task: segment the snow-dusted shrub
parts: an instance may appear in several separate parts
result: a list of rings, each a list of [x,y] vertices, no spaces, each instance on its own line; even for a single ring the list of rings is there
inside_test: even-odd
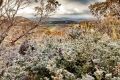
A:
[[[56,80],[54,79],[63,80],[89,80],[89,78],[92,80],[96,78],[97,79],[104,79],[113,80],[110,78],[114,77],[118,78],[120,75],[119,76],[118,66],[120,62],[120,41],[114,41],[111,39],[106,35],[102,35],[98,33],[92,33],[94,34],[88,33],[78,32],[77,28],[73,29],[69,29],[67,33],[66,34],[68,35],[68,39],[56,36],[46,36],[42,41],[38,42],[32,40],[28,40],[27,43],[23,42],[21,45],[17,45],[12,47],[7,47],[5,46],[0,48],[0,52],[1,56],[0,55],[0,60],[4,61],[4,63],[0,68],[0,74],[3,74],[1,75],[0,76],[1,80],[22,80],[26,79],[35,80]],[[20,49],[24,47],[26,43],[27,45],[27,46],[25,50],[25,54],[20,54]],[[24,49],[22,49],[23,51],[24,53]],[[111,74],[111,76],[107,75]]]

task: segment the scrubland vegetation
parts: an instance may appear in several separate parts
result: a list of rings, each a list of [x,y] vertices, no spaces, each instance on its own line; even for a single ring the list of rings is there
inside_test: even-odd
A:
[[[15,16],[16,12],[12,11],[12,16],[14,12],[14,15],[11,19],[10,15],[4,16],[2,15],[1,19],[5,17],[5,19],[1,20],[0,29],[0,35],[1,33],[0,42],[0,80],[120,80],[120,28],[119,11],[118,7],[120,4],[119,0],[108,0],[105,2],[97,3],[90,5],[90,9],[94,15],[100,19],[101,20],[87,21],[83,21],[79,23],[81,24],[73,24],[67,25],[64,27],[60,26],[56,27],[52,26],[52,27],[45,26],[47,25],[42,24],[41,20],[45,19],[48,15],[47,13],[51,13],[55,11],[57,7],[58,3],[60,5],[56,0],[50,1],[52,0],[48,0],[48,5],[43,7],[43,3],[41,3],[41,7],[36,7],[37,13],[40,17],[40,21],[38,22],[34,22],[26,18],[21,17],[17,17]],[[117,6],[113,5],[111,9],[110,7],[112,6],[105,6],[109,4],[116,4]],[[110,11],[114,12],[114,16],[113,13],[107,13],[106,10],[110,10]],[[46,14],[42,14],[40,13],[46,12]],[[9,23],[7,22],[11,22],[7,25],[4,23]],[[45,10],[42,8],[44,7],[46,8]],[[113,6],[115,11],[113,11]],[[10,12],[7,13],[11,13],[11,10]],[[16,6],[18,6],[17,3]],[[8,2],[10,5],[9,1]],[[10,10],[5,10],[8,11]]]

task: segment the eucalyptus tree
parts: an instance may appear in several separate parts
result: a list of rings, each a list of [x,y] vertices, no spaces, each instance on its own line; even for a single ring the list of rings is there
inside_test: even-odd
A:
[[[30,34],[28,33],[30,32],[34,29],[43,25],[40,25],[45,22],[50,16],[54,14],[57,9],[61,4],[56,0],[35,0],[34,2],[38,3],[37,4],[34,8],[35,12],[35,16],[34,16],[37,20],[37,22],[33,25],[35,26],[33,26],[27,31],[21,35],[17,37],[13,42],[12,40],[12,44],[13,44],[20,39],[26,35]]]
[[[97,17],[101,19],[105,18],[109,16],[118,18],[119,20],[120,16],[120,0],[107,0],[104,2],[97,2],[93,4],[92,3],[89,7],[92,14]]]
[[[0,29],[2,26],[3,31],[0,32],[0,43],[2,43],[7,35],[8,35],[9,30],[12,28],[15,22],[15,18],[17,15],[19,10],[23,9],[29,5],[29,0],[0,0]],[[1,25],[4,24],[5,24],[5,26]]]

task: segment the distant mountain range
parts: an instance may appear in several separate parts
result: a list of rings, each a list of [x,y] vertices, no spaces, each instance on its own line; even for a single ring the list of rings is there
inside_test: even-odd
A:
[[[77,24],[81,21],[84,21],[88,19],[78,19],[66,18],[48,18],[48,20],[44,23],[49,24]],[[39,20],[36,18],[30,18],[31,20],[35,21]]]
[[[58,21],[48,21],[45,23],[52,24],[77,24],[78,22],[77,21],[69,20],[62,20]]]

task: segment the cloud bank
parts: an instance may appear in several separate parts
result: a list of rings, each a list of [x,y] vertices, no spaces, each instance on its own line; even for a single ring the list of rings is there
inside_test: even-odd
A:
[[[88,7],[89,5],[94,3],[97,2],[102,1],[106,1],[104,0],[58,0],[61,4],[61,5],[56,12],[55,15],[51,16],[54,17],[66,17],[71,18],[69,17],[76,18],[82,18],[86,17],[90,18],[93,17],[90,12]],[[21,13],[20,14],[24,13],[23,17],[26,13],[29,17],[32,16],[34,12],[35,11],[29,8],[25,9],[27,10],[20,11]],[[34,5],[35,4],[31,5],[34,6]]]
[[[56,15],[53,16],[58,17],[56,16],[61,17],[61,16],[68,17],[72,17],[72,16],[76,18],[81,18],[82,16],[82,18],[86,17],[91,18],[93,17],[90,12],[88,7],[91,3],[92,4],[96,2],[104,1],[106,0],[58,0],[62,5],[61,6],[57,11]]]

